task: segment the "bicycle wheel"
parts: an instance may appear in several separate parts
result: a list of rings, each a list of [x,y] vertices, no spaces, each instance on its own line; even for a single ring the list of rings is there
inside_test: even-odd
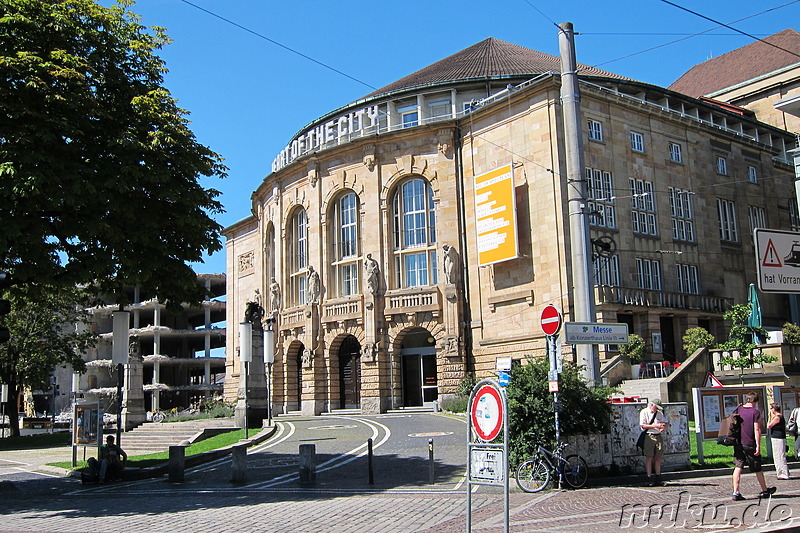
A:
[[[586,461],[580,456],[574,454],[567,456],[562,464],[564,481],[572,488],[582,488],[586,484],[588,477],[588,467]]]
[[[165,419],[165,415],[163,413],[159,412],[154,412],[152,417],[152,421],[155,423],[160,423]]]
[[[519,487],[525,492],[534,493],[543,490],[548,484],[550,480],[550,470],[544,462],[534,459],[523,462],[518,468],[516,475],[516,481]]]

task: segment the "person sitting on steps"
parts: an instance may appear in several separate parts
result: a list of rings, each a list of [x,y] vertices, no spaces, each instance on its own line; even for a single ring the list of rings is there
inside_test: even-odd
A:
[[[106,444],[100,446],[100,462],[99,483],[103,483],[107,480],[113,480],[122,479],[122,473],[125,467],[127,460],[127,453],[115,444],[115,439],[113,435],[106,436]]]

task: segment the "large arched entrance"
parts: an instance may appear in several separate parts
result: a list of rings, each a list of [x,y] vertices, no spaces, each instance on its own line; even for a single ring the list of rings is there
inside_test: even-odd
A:
[[[400,355],[402,363],[403,395],[403,403],[404,407],[425,406],[433,407],[433,402],[438,399],[438,386],[435,341],[430,332],[421,328],[416,328],[406,333],[403,339]]]
[[[340,408],[345,409],[357,409],[361,407],[361,363],[360,365],[361,346],[357,339],[353,336],[348,336],[342,342],[339,349],[339,374],[340,396]]]
[[[290,346],[287,352],[286,377],[286,407],[287,411],[296,411],[302,409],[302,376],[303,372],[302,363],[302,355],[305,348],[303,344],[299,342],[293,342]]]

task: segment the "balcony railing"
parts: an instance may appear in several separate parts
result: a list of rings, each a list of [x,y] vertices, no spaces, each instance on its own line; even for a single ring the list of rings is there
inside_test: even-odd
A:
[[[698,310],[706,312],[723,313],[729,309],[732,304],[731,300],[721,297],[654,290],[640,289],[606,285],[595,286],[595,300],[597,305],[612,304],[648,307],[658,307],[693,310]]]
[[[441,314],[442,304],[441,293],[437,287],[427,287],[425,288],[401,289],[387,292],[386,297],[386,306],[384,312],[385,317],[390,320],[393,315],[407,314],[410,315],[419,312],[432,312],[436,318]]]
[[[361,296],[351,296],[351,297],[329,300],[323,304],[323,315],[322,320],[324,323],[348,320],[360,320],[363,316],[363,308]]]

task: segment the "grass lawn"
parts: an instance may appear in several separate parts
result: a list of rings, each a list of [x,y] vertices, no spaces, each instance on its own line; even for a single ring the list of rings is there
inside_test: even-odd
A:
[[[697,447],[694,430],[694,424],[690,422],[690,431],[689,435],[690,449],[690,457],[693,469],[720,468],[733,468],[733,447],[719,445],[714,440],[703,441],[703,455],[704,461],[702,465],[698,461]],[[772,460],[766,457],[766,452],[767,446],[771,446],[771,442],[766,437],[762,437],[761,445],[763,460],[763,464],[772,464]],[[786,442],[789,450],[787,460],[793,460],[792,451],[794,448],[795,437],[787,437]]]
[[[193,444],[186,448],[185,455],[190,456],[222,448],[235,443],[244,438],[245,434],[245,430],[241,429],[211,437]],[[168,461],[169,455],[168,451],[137,456],[129,456],[127,463],[126,468],[144,468],[159,465]],[[73,469],[71,461],[51,463],[48,465],[66,469]],[[79,461],[74,469],[81,469],[87,466],[86,461]]]

